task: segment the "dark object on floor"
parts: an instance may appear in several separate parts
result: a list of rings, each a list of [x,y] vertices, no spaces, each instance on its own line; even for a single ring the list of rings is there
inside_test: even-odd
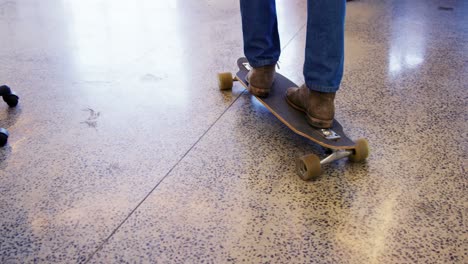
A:
[[[440,6],[439,5],[438,10],[447,11],[452,11],[455,9],[452,7]]]
[[[18,103],[19,97],[8,87],[9,86],[4,85],[0,86],[0,95],[3,99],[3,101],[7,103],[9,107],[15,107]],[[2,147],[6,145],[8,138],[9,134],[7,130],[3,128],[0,128],[0,147]]]

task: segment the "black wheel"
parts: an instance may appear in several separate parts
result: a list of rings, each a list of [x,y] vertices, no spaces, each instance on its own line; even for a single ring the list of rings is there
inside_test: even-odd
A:
[[[0,128],[0,147],[2,147],[6,145],[8,138],[9,134],[7,130],[3,128]]]
[[[1,85],[0,88],[0,96],[2,96],[6,95],[11,94],[11,90],[8,86],[4,85]]]
[[[19,98],[16,94],[12,93],[11,94],[3,96],[3,100],[7,103],[9,107],[13,107],[17,106],[19,99]]]

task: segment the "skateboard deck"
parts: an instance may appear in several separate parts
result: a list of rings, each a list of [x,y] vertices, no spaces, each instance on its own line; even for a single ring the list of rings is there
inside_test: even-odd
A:
[[[304,113],[295,109],[288,104],[285,97],[287,88],[292,87],[297,87],[297,85],[279,73],[276,73],[273,86],[268,97],[264,98],[256,97],[269,111],[294,132],[326,148],[337,150],[351,150],[356,147],[356,143],[346,136],[340,123],[335,118],[332,128],[328,129],[321,129],[315,128],[308,124],[304,116]],[[250,66],[246,58],[240,58],[237,62],[239,69],[235,77],[247,90],[248,86],[248,82],[246,81],[246,77],[250,69]]]

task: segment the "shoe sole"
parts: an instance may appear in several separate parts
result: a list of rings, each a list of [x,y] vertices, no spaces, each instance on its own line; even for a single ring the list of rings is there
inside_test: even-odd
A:
[[[270,91],[270,89],[264,89],[256,87],[250,84],[249,79],[248,81],[248,76],[247,74],[246,81],[248,85],[248,89],[250,93],[256,96],[261,97],[263,98],[268,96]]]
[[[249,92],[256,96],[261,97],[267,97],[269,94],[270,90],[263,89],[253,86],[249,84]]]
[[[324,129],[331,128],[333,123],[333,120],[323,120],[312,117],[307,113],[306,109],[302,108],[303,107],[298,106],[289,100],[287,96],[285,96],[285,98],[288,104],[295,109],[305,113],[306,121],[307,121],[309,125],[313,126],[315,128]]]

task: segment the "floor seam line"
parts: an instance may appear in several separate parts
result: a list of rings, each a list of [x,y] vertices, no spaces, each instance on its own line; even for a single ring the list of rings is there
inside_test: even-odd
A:
[[[306,23],[301,26],[301,27],[293,36],[286,44],[281,50],[282,51],[286,49],[292,41],[292,39],[293,41],[306,25],[308,23]]]
[[[84,263],[89,263],[96,253],[98,253],[109,240],[120,228],[133,214],[147,199],[167,177],[179,164],[188,154],[201,140],[211,129],[232,106],[246,91],[245,88],[221,114],[207,129],[196,141],[182,156],[175,164],[156,184],[150,191],[124,219],[111,233],[99,246],[89,257]]]

